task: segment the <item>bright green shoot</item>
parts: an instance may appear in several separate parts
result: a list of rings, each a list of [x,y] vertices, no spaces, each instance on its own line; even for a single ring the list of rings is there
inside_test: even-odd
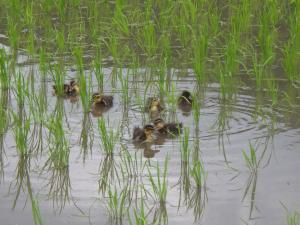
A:
[[[119,131],[108,130],[104,119],[102,118],[101,117],[98,121],[98,126],[100,134],[100,138],[101,140],[104,153],[108,155],[112,155],[114,152],[116,143],[118,142],[119,138]]]

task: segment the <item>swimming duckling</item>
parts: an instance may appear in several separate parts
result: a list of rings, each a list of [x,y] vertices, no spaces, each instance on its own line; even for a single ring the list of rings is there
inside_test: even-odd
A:
[[[102,113],[103,113],[109,110],[113,105],[113,96],[110,96],[102,95],[98,93],[94,93],[92,97],[92,107],[91,112],[94,117],[98,117],[102,115]]]
[[[66,96],[75,96],[79,94],[79,85],[73,80],[71,80],[69,84],[64,84],[63,87],[63,94]],[[58,89],[56,85],[53,85],[53,87],[55,94],[58,94]]]
[[[163,119],[159,118],[158,118],[154,120],[153,123],[155,127],[155,130],[159,133],[157,134],[165,135],[169,134],[174,135],[179,135],[181,132],[182,127],[182,123],[165,123]]]
[[[78,83],[73,80],[71,80],[68,88],[69,89],[68,91],[68,95],[70,95],[75,96],[79,94],[80,89]]]
[[[92,105],[97,106],[108,107],[112,107],[113,105],[113,96],[103,95],[102,95],[98,93],[94,93],[92,96]]]
[[[132,138],[134,142],[142,142],[140,143],[149,142],[153,142],[153,137],[152,135],[154,131],[154,126],[149,124],[146,124],[142,129],[138,127],[135,127],[133,131],[133,138]]]
[[[178,106],[184,113],[188,113],[191,112],[192,108],[193,99],[192,95],[189,91],[185,90],[184,90],[178,99]]]
[[[163,109],[163,108],[159,99],[154,97],[150,97],[149,99],[148,97],[147,103],[145,109],[145,111],[149,113],[151,118],[157,117],[159,114]]]

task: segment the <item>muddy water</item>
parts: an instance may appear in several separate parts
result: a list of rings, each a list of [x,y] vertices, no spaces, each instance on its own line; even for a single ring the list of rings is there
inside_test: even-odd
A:
[[[199,95],[201,107],[199,125],[195,124],[192,112],[184,113],[179,109],[172,110],[172,105],[164,98],[166,110],[163,116],[167,121],[181,121],[189,131],[189,144],[192,158],[197,153],[203,163],[207,176],[205,184],[201,190],[196,190],[192,184],[186,189],[182,181],[192,179],[190,175],[184,173],[180,150],[180,137],[153,144],[150,152],[133,145],[131,139],[134,126],[141,126],[150,121],[150,117],[141,110],[142,106],[137,103],[136,96],[144,96],[146,82],[129,80],[130,103],[126,105],[122,104],[122,90],[119,83],[112,85],[110,81],[113,68],[107,66],[104,70],[106,82],[105,91],[114,95],[114,106],[102,115],[111,130],[120,130],[121,135],[113,159],[107,159],[102,150],[98,128],[98,119],[90,114],[84,115],[80,100],[74,103],[66,99],[61,101],[65,109],[64,128],[70,148],[69,168],[64,170],[45,169],[44,166],[49,156],[47,138],[47,129],[43,130],[43,147],[37,155],[31,156],[27,164],[17,154],[12,123],[4,136],[4,144],[1,152],[3,164],[3,178],[0,184],[0,224],[33,224],[32,209],[27,189],[31,189],[38,202],[42,219],[45,224],[116,224],[111,219],[107,210],[108,200],[107,189],[99,186],[107,170],[108,185],[120,191],[126,182],[131,182],[132,200],[131,209],[139,205],[140,193],[141,185],[151,193],[148,171],[143,165],[154,165],[158,162],[162,169],[166,157],[169,156],[168,173],[168,191],[165,211],[148,196],[144,196],[148,218],[151,223],[155,215],[165,215],[169,224],[229,224],[267,224],[278,225],[285,224],[287,213],[283,205],[291,211],[299,210],[300,188],[300,178],[298,174],[300,167],[300,140],[299,104],[292,113],[288,108],[279,106],[272,109],[270,98],[256,92],[254,87],[248,82],[238,88],[234,97],[229,101],[222,101],[220,97],[220,88],[218,83],[210,83]],[[174,74],[175,96],[185,89],[193,91],[195,83],[192,71],[183,77],[178,69],[169,69]],[[134,176],[123,179],[121,173],[123,152],[126,148],[136,163]],[[255,147],[259,166],[256,173],[250,173],[242,154],[242,149],[249,153],[249,142]],[[53,112],[58,101],[52,93],[52,82],[49,77],[45,82],[47,87],[48,117]],[[20,68],[24,74],[34,73],[38,88],[41,83],[37,64],[26,65],[26,59]],[[85,121],[91,127],[88,133],[86,149],[81,138]],[[11,92],[10,99],[10,108],[16,110],[15,96]],[[77,72],[70,69],[67,74],[69,79],[76,76]],[[138,69],[138,74],[144,75],[145,69]],[[145,97],[157,94],[154,89]],[[123,220],[123,224],[128,224],[127,215]],[[286,81],[282,80],[282,86],[286,86]],[[123,68],[122,74],[126,74],[127,70]],[[91,74],[88,69],[84,74]],[[95,84],[92,89],[97,90]],[[18,176],[20,170],[24,171]],[[155,176],[155,170],[151,170]],[[132,209],[130,213],[133,219]],[[30,115],[30,110],[26,109]]]

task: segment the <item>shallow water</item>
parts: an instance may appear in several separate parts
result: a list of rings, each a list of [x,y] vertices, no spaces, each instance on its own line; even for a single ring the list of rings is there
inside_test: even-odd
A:
[[[84,115],[80,100],[73,103],[67,99],[59,101],[64,105],[64,128],[70,147],[69,168],[64,170],[46,169],[44,166],[49,156],[49,148],[46,137],[48,129],[43,130],[43,147],[37,155],[32,155],[27,165],[18,167],[22,161],[17,154],[12,123],[3,137],[3,147],[1,151],[3,166],[0,194],[0,204],[1,224],[33,224],[31,205],[28,193],[28,186],[38,201],[43,224],[116,224],[110,219],[107,208],[108,200],[107,190],[100,189],[99,184],[107,168],[108,186],[116,187],[119,194],[126,183],[130,185],[132,203],[129,212],[133,217],[133,207],[139,207],[141,185],[151,193],[148,171],[143,164],[155,165],[157,161],[162,169],[166,155],[169,159],[167,180],[168,187],[166,211],[169,224],[231,224],[264,224],[280,225],[285,223],[287,213],[283,205],[291,211],[298,209],[300,196],[300,177],[296,175],[300,169],[299,136],[300,132],[299,113],[299,104],[291,113],[289,108],[279,105],[273,108],[270,98],[261,93],[257,93],[249,80],[238,88],[233,98],[222,102],[219,83],[210,83],[200,92],[200,120],[197,127],[193,118],[193,112],[187,115],[177,108],[174,112],[168,99],[164,99],[166,110],[163,116],[167,121],[181,121],[189,131],[189,142],[191,155],[198,153],[207,174],[206,182],[201,190],[195,189],[190,175],[184,173],[184,166],[181,162],[180,145],[180,137],[166,140],[162,143],[151,145],[152,150],[158,150],[155,155],[152,151],[148,160],[143,149],[136,148],[131,141],[133,128],[151,121],[148,115],[141,110],[142,106],[137,103],[136,96],[144,96],[145,81],[129,80],[129,89],[130,101],[128,105],[122,104],[122,89],[119,82],[113,85],[109,81],[114,68],[108,67],[104,69],[106,83],[104,92],[114,94],[114,106],[102,116],[111,129],[120,131],[121,136],[113,158],[108,160],[102,150],[98,128],[98,118],[86,113],[91,128],[88,134],[87,147],[84,148],[80,141],[83,127]],[[177,97],[183,89],[194,90],[195,81],[193,71],[189,69],[186,76],[180,76],[180,69],[170,69],[175,86],[174,96]],[[241,150],[249,151],[249,142],[255,147],[257,158],[260,162],[257,173],[251,173],[248,169]],[[121,170],[124,166],[122,159],[125,147],[136,162],[134,177],[121,177]],[[153,216],[163,214],[164,210],[146,194],[145,199],[148,218],[152,221]],[[50,118],[58,100],[52,93],[52,80],[46,79],[48,110],[47,114]],[[24,74],[34,71],[37,89],[45,82],[39,80],[38,64],[26,64],[26,57],[20,68]],[[9,109],[17,110],[14,94],[10,92]],[[70,69],[67,73],[68,78],[76,77],[76,71]],[[191,186],[184,189],[183,180],[191,180]],[[146,68],[137,69],[139,77],[144,75]],[[17,171],[24,170],[21,176],[17,178]],[[125,67],[121,72],[125,77],[127,71]],[[129,224],[126,215],[122,223]],[[284,87],[287,81],[282,80],[280,84]],[[30,115],[30,109],[25,105],[25,110]],[[91,74],[88,68],[84,74]],[[299,103],[299,89],[296,98]],[[114,163],[115,167],[111,167],[109,163]],[[97,91],[96,84],[92,90]],[[155,170],[150,169],[155,176]],[[188,164],[192,165],[192,158]],[[16,206],[12,210],[15,200]],[[156,94],[155,89],[151,93]],[[199,201],[195,203],[197,196]]]

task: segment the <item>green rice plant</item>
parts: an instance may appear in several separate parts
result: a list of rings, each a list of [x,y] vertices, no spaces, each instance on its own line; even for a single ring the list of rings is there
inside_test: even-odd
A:
[[[183,132],[183,136],[181,137],[180,138],[180,143],[181,157],[181,161],[187,164],[189,164],[190,158],[189,140],[189,128],[185,127]]]
[[[138,36],[138,43],[140,47],[144,50],[146,54],[150,57],[154,56],[158,47],[157,43],[157,39],[156,35],[155,26],[153,22],[151,21],[147,21],[145,25],[143,27],[140,36]]]
[[[156,175],[157,177],[156,180],[150,169],[148,166],[148,171],[151,187],[155,196],[156,200],[158,201],[161,206],[163,206],[166,204],[167,190],[167,185],[168,187],[167,180],[167,174],[168,166],[169,156],[167,156],[164,161],[164,165],[162,177],[161,179],[161,170],[158,163],[157,162],[156,169]]]
[[[108,196],[109,200],[108,201],[108,210],[110,218],[114,223],[115,224],[122,224],[122,219],[126,213],[128,209],[127,203],[126,201],[128,194],[127,186],[119,193],[118,194],[117,189],[115,186],[113,191],[109,185]]]
[[[195,160],[194,162],[193,160],[193,165],[190,171],[190,173],[193,179],[196,186],[196,188],[202,188],[205,183],[205,179],[206,181],[207,174],[204,169],[203,164],[200,160]]]
[[[203,83],[205,76],[204,71],[205,73],[205,66],[207,58],[208,52],[208,30],[207,25],[203,25],[202,31],[199,36],[195,37],[193,41],[192,40],[193,60],[193,66],[198,87]]]
[[[272,102],[272,106],[276,106],[278,102],[278,90],[279,90],[277,82],[272,78],[271,78],[267,80],[268,92],[271,97]]]
[[[14,122],[15,126],[14,125],[13,132],[15,137],[16,147],[18,154],[23,157],[28,155],[29,153],[28,145],[28,141],[30,129],[30,118],[26,118],[18,117],[20,116],[16,113],[12,112]]]
[[[199,127],[200,115],[200,101],[194,94],[193,99],[192,109],[193,113],[194,123],[196,126],[197,129]]]
[[[120,68],[118,73],[118,77],[121,85],[122,91],[122,97],[123,105],[126,106],[129,104],[130,97],[129,96],[129,85],[128,87],[129,83],[128,81],[129,77],[129,70],[128,68],[126,74],[124,74],[122,73],[122,69]]]
[[[20,39],[20,34],[18,26],[18,23],[15,21],[16,20],[8,15],[7,20],[8,20],[7,29],[10,45],[13,51],[12,51],[14,54],[15,55],[19,47]]]
[[[300,213],[296,211],[296,212],[293,213],[288,215],[287,218],[287,225],[300,225]]]
[[[56,30],[55,32],[56,36],[56,40],[57,44],[58,52],[63,55],[64,54],[66,49],[65,42],[65,34],[64,36],[65,31],[63,30]]]
[[[252,144],[250,142],[249,145],[250,149],[250,153],[248,156],[245,150],[242,151],[243,156],[247,166],[251,172],[256,172],[258,167],[257,157],[256,156],[256,152]]]
[[[32,212],[34,225],[43,225],[42,219],[39,207],[38,200],[35,198],[31,198],[31,200]]]
[[[54,66],[50,68],[50,72],[56,88],[56,95],[59,96],[64,96],[64,90],[65,74],[65,70],[63,65],[59,64],[52,65]]]
[[[104,74],[102,68],[102,60],[101,51],[99,45],[98,47],[97,45],[96,50],[95,60],[93,60],[93,65],[95,76],[97,80],[99,92],[103,92],[104,82]]]
[[[123,34],[127,36],[128,36],[130,32],[128,20],[126,16],[122,11],[123,6],[122,5],[121,1],[116,1],[116,6],[114,11],[114,15],[112,21],[112,23],[116,28],[119,31]]]
[[[147,225],[149,224],[147,220],[147,216],[145,212],[144,201],[143,197],[142,199],[141,197],[140,204],[138,207],[138,209],[136,208],[134,208],[134,219],[132,223],[132,221],[130,217],[131,216],[128,216],[128,220],[130,225],[134,225],[132,224],[139,225]]]
[[[10,86],[10,78],[8,68],[8,56],[4,50],[5,49],[0,49],[0,90],[5,90],[9,88]]]
[[[115,147],[119,139],[119,131],[108,130],[104,119],[102,118],[101,117],[98,121],[98,125],[100,136],[101,141],[102,145],[102,148],[105,154],[110,155],[111,155],[114,153],[115,149]]]
[[[65,136],[65,132],[64,130],[62,118],[63,118],[62,112],[60,108],[58,108],[57,114],[52,116],[49,120],[47,124],[45,126],[48,128],[49,132],[49,136],[48,140],[49,146],[49,158],[46,163],[45,165],[51,167],[49,168],[62,169],[67,168],[69,165],[69,159],[70,149],[68,141]]]

